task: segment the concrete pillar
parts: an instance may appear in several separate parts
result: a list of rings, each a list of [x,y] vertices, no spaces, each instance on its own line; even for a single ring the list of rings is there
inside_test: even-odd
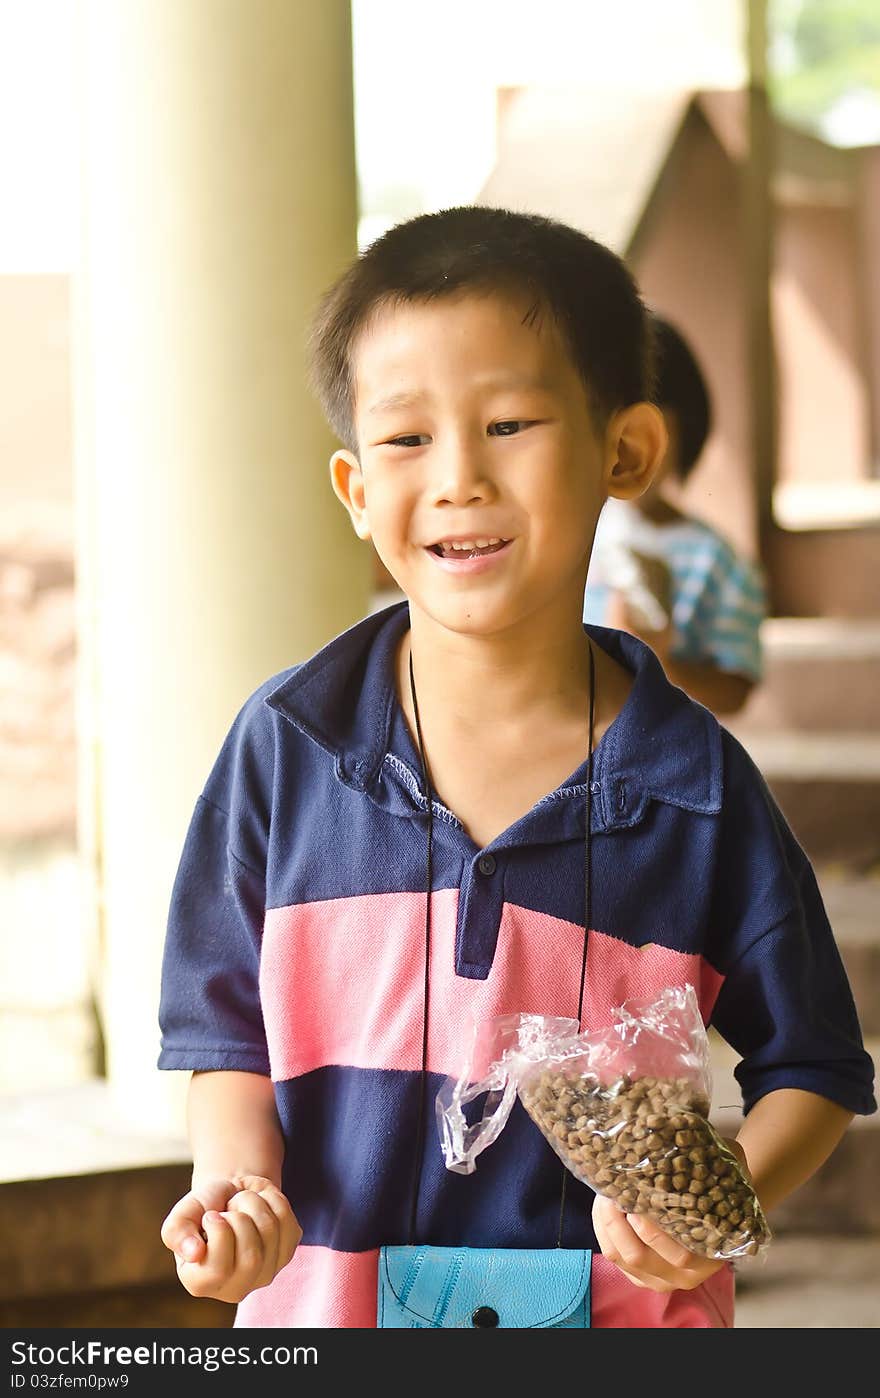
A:
[[[305,657],[369,609],[371,554],[354,536],[329,486],[326,465],[333,442],[305,385],[303,349],[305,326],[318,294],[356,251],[356,214],[349,3],[340,0],[80,0],[79,85],[83,122],[83,239],[75,291],[74,382],[80,607],[80,831],[88,903],[95,911],[108,1075],[121,1110],[154,1127],[179,1126],[185,1077],[156,1071],[159,968],[169,894],[189,816],[220,743],[240,704],[265,677]]]
[[[748,73],[748,155],[742,169],[742,229],[744,258],[752,463],[760,556],[763,560],[773,525],[773,497],[777,473],[778,435],[777,361],[774,340],[771,295],[774,261],[774,216],[772,184],[775,161],[775,127],[767,86],[768,69],[767,42],[767,0],[748,0],[745,8]],[[773,578],[769,578],[771,612],[773,608]]]

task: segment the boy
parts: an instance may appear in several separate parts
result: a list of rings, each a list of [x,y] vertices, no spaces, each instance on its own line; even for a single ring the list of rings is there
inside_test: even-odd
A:
[[[612,1005],[689,980],[704,1013],[743,1056],[739,1074],[748,1113],[736,1148],[768,1210],[813,1173],[835,1147],[854,1113],[876,1109],[852,1000],[809,865],[747,756],[709,714],[668,683],[654,654],[640,640],[580,621],[594,526],[606,497],[636,499],[650,484],[667,449],[663,418],[651,398],[646,313],[629,274],[615,255],[574,230],[537,217],[472,206],[418,218],[389,231],[359,258],[324,299],[313,335],[314,383],[343,447],[331,457],[331,481],[360,538],[369,538],[408,599],[360,622],[306,662],[264,683],[237,716],[194,814],[173,895],[163,972],[161,1067],[193,1070],[189,1102],[193,1188],[170,1212],[161,1232],[189,1292],[239,1302],[237,1325],[382,1326],[388,1247],[425,1245],[468,1263],[486,1250],[501,1264],[582,1254],[593,1289],[577,1292],[578,1319],[521,1313],[521,1325],[706,1326],[732,1323],[732,1267],[700,1258],[569,1177],[562,1238],[559,1161],[519,1105],[475,1176],[448,1173],[426,1111],[445,1075],[457,1072],[470,1020],[519,1011],[574,1016],[582,967],[588,715],[595,697],[591,792],[592,896],[582,1024],[607,1023]],[[480,1303],[468,1324],[497,1324],[497,1309]],[[540,1301],[523,1282],[513,1288],[527,1312]],[[425,1324],[442,1324],[440,1298]]]
[[[619,627],[643,637],[662,661],[668,678],[719,716],[740,711],[761,675],[760,626],[766,611],[763,579],[757,566],[736,554],[728,542],[710,525],[681,511],[669,498],[669,480],[684,483],[697,465],[711,427],[711,404],[704,377],[685,338],[667,321],[658,316],[652,317],[655,351],[655,400],[662,409],[670,438],[666,454],[649,488],[634,502],[609,501],[599,520],[588,576],[583,620]],[[665,614],[651,626],[637,607],[639,582],[652,586],[652,577],[639,578],[657,567],[663,572]]]

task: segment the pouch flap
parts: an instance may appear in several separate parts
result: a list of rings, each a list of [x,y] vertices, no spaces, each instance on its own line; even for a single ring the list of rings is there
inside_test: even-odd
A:
[[[439,1328],[472,1328],[476,1312],[495,1312],[500,1328],[589,1327],[590,1252],[586,1250],[481,1249],[416,1246],[383,1247],[379,1262],[379,1327],[385,1328],[396,1323],[408,1326]],[[399,1311],[399,1321],[381,1313],[385,1307]]]

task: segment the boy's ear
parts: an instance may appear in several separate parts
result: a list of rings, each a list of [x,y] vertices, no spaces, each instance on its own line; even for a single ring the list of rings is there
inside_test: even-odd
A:
[[[616,413],[609,422],[606,440],[604,483],[607,494],[617,499],[634,500],[643,494],[651,484],[664,460],[668,444],[668,434],[662,413],[656,405],[648,402],[638,402]]]
[[[354,453],[341,448],[332,455],[330,462],[330,473],[333,490],[348,512],[356,533],[360,539],[367,540],[372,536],[367,515],[363,477],[359,463]]]

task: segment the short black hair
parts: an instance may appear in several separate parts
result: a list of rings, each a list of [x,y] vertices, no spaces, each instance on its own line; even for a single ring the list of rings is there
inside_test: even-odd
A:
[[[696,464],[711,430],[712,420],[711,401],[707,385],[694,354],[682,334],[668,320],[651,313],[655,354],[655,377],[654,400],[660,408],[675,415],[679,431],[680,444],[678,474],[681,480],[685,480]]]
[[[311,329],[309,344],[310,381],[331,427],[347,448],[357,451],[351,346],[372,316],[380,307],[425,302],[464,291],[525,293],[531,302],[525,321],[533,324],[546,310],[554,318],[587,391],[590,406],[602,422],[618,409],[652,397],[652,356],[649,317],[631,273],[617,255],[582,232],[543,216],[472,204],[421,215],[392,227],[360,254],[321,299]]]

